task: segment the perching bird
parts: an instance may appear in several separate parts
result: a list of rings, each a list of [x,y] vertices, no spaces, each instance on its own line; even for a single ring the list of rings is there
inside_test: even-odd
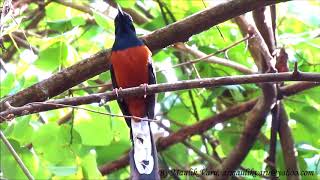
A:
[[[131,16],[121,10],[121,9],[118,5],[118,13],[115,19],[115,41],[112,48],[110,70],[113,87],[116,92],[121,88],[128,88],[142,85],[146,88],[147,84],[155,84],[156,82],[155,76],[151,61],[151,52],[136,35]],[[134,179],[151,179],[159,179],[157,153],[150,126],[150,122],[135,118],[125,118],[126,122],[130,129],[130,136],[133,148],[131,150],[129,154],[130,158],[131,178]],[[118,104],[123,114],[127,116],[150,119],[154,119],[155,95],[147,95],[143,96],[118,98]]]

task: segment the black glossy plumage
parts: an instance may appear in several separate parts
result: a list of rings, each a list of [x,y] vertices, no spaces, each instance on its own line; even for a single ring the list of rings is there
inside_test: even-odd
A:
[[[113,45],[112,50],[121,50],[126,49],[130,47],[140,46],[144,44],[143,43],[136,35],[136,32],[134,27],[133,24],[131,16],[126,13],[121,11],[121,13],[119,12],[114,21],[115,27],[115,41]]]

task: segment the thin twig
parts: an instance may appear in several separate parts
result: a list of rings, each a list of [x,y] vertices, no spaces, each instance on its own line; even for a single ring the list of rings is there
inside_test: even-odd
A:
[[[7,73],[7,69],[6,66],[1,57],[0,58],[0,71],[1,69],[6,73]]]
[[[90,86],[86,86],[78,88],[73,88],[69,90],[71,91],[76,91],[90,89],[102,87],[106,87],[111,89],[112,88],[112,84],[110,83],[104,83],[106,84],[94,85]]]
[[[71,8],[76,9],[78,10],[89,14],[92,15],[93,13],[89,6],[87,5],[82,5],[76,4],[72,2],[68,2],[63,0],[53,0],[53,2],[55,2]]]
[[[1,130],[0,131],[0,137],[3,142],[7,147],[10,152],[13,156],[14,158],[17,162],[20,167],[29,180],[34,180],[33,176],[31,174],[19,156],[11,145],[10,143],[5,136]]]
[[[265,161],[267,164],[267,169],[271,171],[271,172],[275,172],[277,168],[276,167],[276,155],[277,139],[277,135],[279,128],[280,103],[279,99],[276,103],[276,104],[271,111],[272,115],[272,122],[270,136],[270,140],[269,155],[267,159]],[[278,179],[277,178],[276,174],[272,174],[274,173],[270,174],[270,179],[274,180]]]
[[[153,119],[143,118],[135,116],[120,115],[109,113],[97,111],[86,108],[70,105],[56,103],[44,102],[34,102],[26,104],[26,106],[29,105],[38,104],[42,104],[58,106],[74,108],[75,109],[79,109],[91,112],[100,114],[104,115],[108,115],[114,117],[120,117],[137,119],[142,121],[157,122],[160,120]]]
[[[280,103],[280,119],[279,134],[282,151],[284,159],[284,163],[287,170],[289,170],[293,172],[299,172],[299,167],[298,162],[296,156],[296,152],[294,142],[289,125],[288,124],[288,117],[284,107],[283,103]],[[288,179],[293,180],[297,180],[301,179],[300,175],[289,174],[289,176],[287,176]]]
[[[164,11],[163,5],[161,1],[160,0],[156,0],[160,8],[160,11],[163,19],[166,25],[170,24],[169,23],[169,21],[167,17],[165,12]]]
[[[188,94],[190,98],[193,110],[193,114],[196,119],[197,122],[201,121],[200,120],[199,114],[197,109],[193,94],[192,95],[192,90],[190,90],[189,89]],[[206,150],[207,154],[209,154],[209,149],[206,142],[204,135],[205,134],[202,134],[200,135],[204,146]]]
[[[230,60],[214,56],[213,56],[203,61],[205,61],[209,63],[217,64],[232,68],[236,70],[245,74],[253,74],[254,72],[254,71],[247,67],[234,61],[230,61]],[[202,58],[208,55],[204,53],[185,44],[181,43],[176,43],[174,47],[179,50],[190,54],[197,58]]]
[[[199,62],[200,61],[207,59],[213,56],[226,51],[227,50],[245,41],[253,37],[249,35],[246,36],[246,37],[226,47],[213,53],[207,55],[207,56],[200,58],[198,58],[194,60],[178,64],[175,65],[170,68],[174,68],[187,65]],[[156,72],[164,71],[168,69],[167,67],[166,69],[159,70]]]

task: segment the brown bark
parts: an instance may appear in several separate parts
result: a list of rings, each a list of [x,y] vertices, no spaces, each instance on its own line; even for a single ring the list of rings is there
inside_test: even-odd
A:
[[[206,30],[213,26],[236,16],[260,7],[276,3],[275,0],[266,1],[246,0],[233,0],[205,10],[161,29],[157,30],[146,36],[142,37],[148,47],[153,51],[163,48],[177,42],[186,41],[193,35]],[[11,96],[0,102],[0,111],[3,111],[5,107],[3,102],[7,101],[14,106],[21,106],[28,103],[36,101],[43,101],[55,96],[76,85],[107,70],[108,70],[109,57],[108,56],[109,50],[105,51],[102,51],[78,63],[55,74],[51,77],[38,83]],[[286,0],[282,0],[281,2],[287,1]]]

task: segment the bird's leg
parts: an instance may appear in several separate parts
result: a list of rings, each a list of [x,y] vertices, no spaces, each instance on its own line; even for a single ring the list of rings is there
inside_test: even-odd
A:
[[[118,93],[121,89],[122,90],[121,86],[120,88],[114,88],[113,91],[114,92],[116,93],[117,99],[119,95]]]
[[[145,91],[144,95],[144,98],[148,97],[147,96],[147,90],[148,84],[146,83],[141,84],[140,86],[144,87],[144,93]]]

